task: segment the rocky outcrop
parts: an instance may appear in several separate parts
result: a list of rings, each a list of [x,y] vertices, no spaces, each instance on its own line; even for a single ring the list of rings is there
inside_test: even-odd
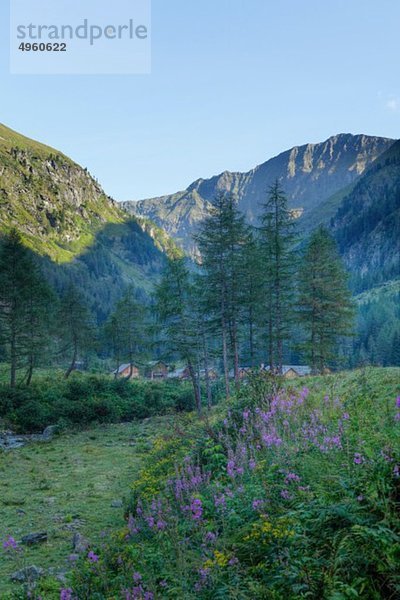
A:
[[[308,213],[332,195],[353,182],[386,150],[393,144],[394,140],[363,135],[340,134],[318,144],[309,144],[293,148],[271,159],[246,173],[225,172],[209,179],[198,179],[185,190],[175,194],[146,200],[125,202],[120,205],[131,214],[145,216],[159,225],[190,253],[195,251],[192,235],[201,220],[207,215],[218,192],[229,192],[235,195],[239,206],[245,213],[249,222],[256,222],[268,189],[276,179],[280,181],[289,199],[290,207],[306,217]]]

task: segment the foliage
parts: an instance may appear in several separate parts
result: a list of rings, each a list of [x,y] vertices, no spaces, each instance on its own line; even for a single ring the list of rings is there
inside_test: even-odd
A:
[[[111,423],[141,419],[172,412],[193,410],[194,405],[190,385],[185,382],[126,381],[105,376],[80,374],[75,371],[67,381],[60,373],[44,378],[35,380],[30,387],[23,386],[13,389],[4,384],[0,384],[0,415],[12,428],[22,432],[40,432],[49,424],[59,424],[63,427],[74,425],[86,426],[92,423]]]
[[[155,440],[148,462],[134,483],[126,514],[126,527],[96,551],[96,563],[88,556],[80,562],[70,585],[79,599],[99,598],[205,598],[289,598],[362,598],[366,600],[397,597],[400,591],[399,565],[400,439],[399,371],[375,369],[316,378],[274,389],[267,381],[246,386],[227,408],[202,425],[193,423]]]

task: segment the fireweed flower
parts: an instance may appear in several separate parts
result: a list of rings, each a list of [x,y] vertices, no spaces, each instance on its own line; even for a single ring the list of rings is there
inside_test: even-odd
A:
[[[88,558],[90,562],[95,563],[99,561],[99,556],[97,555],[92,551],[91,550],[88,554]]]
[[[257,511],[261,509],[264,505],[264,501],[260,499],[254,499],[252,503],[252,506],[255,511]]]
[[[14,538],[15,537],[13,537],[9,535],[3,543],[3,549],[6,551],[18,550],[18,544]]]
[[[288,490],[286,489],[282,489],[280,493],[281,497],[286,500],[290,500],[292,497]]]
[[[203,513],[203,509],[201,500],[198,498],[192,498],[190,506],[190,509],[192,513],[192,519],[197,521],[201,520]]]
[[[354,464],[361,464],[365,461],[364,460],[363,456],[359,453],[354,453],[354,458],[353,460]]]

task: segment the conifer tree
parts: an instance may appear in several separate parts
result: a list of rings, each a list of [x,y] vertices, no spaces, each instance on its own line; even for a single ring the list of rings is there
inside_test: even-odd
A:
[[[145,355],[148,342],[148,338],[146,330],[146,311],[143,303],[139,302],[136,296],[135,287],[131,285],[117,304],[105,327],[106,336],[112,347],[112,352],[117,364],[117,371],[121,361],[127,360],[130,366],[130,368],[127,378],[131,378],[133,370],[134,362],[140,362]]]
[[[201,255],[201,268],[204,279],[204,288],[207,293],[207,312],[211,315],[215,333],[219,333],[221,337],[223,362],[226,396],[230,395],[229,376],[229,348],[231,351],[233,360],[235,383],[239,387],[239,348],[241,309],[241,292],[243,283],[242,272],[243,267],[242,256],[243,247],[248,238],[248,229],[245,223],[244,217],[237,208],[233,196],[229,194],[221,194],[216,198],[211,213],[201,224],[199,233],[196,237]]]
[[[295,236],[295,223],[291,212],[288,207],[287,199],[277,180],[269,190],[267,200],[263,205],[260,232],[263,262],[265,301],[265,317],[268,340],[268,347],[269,363],[271,371],[282,372],[284,350],[284,342],[288,339],[293,312],[294,275],[295,271],[295,255],[293,251]]]
[[[338,343],[342,337],[352,335],[353,317],[354,312],[349,291],[347,285],[347,276],[337,250],[335,242],[327,230],[323,227],[319,227],[312,235],[305,250],[299,273],[299,280],[298,317],[304,328],[306,335],[306,341],[303,346],[305,354],[310,363],[313,372],[323,372],[330,362],[335,360]]]
[[[193,387],[195,402],[198,413],[201,414],[202,408],[201,396],[196,366],[198,362],[198,326],[195,316],[193,287],[188,269],[184,257],[175,257],[169,259],[160,282],[157,287],[155,297],[155,309],[164,337],[164,342],[169,354],[178,356],[187,366]]]
[[[29,250],[24,246],[18,231],[12,230],[3,240],[0,250],[0,333],[2,345],[6,348],[7,358],[10,364],[10,386],[15,388],[17,380],[17,371],[23,368],[27,368],[27,384],[31,381],[33,370],[48,341],[47,337],[52,294],[41,273],[37,264]]]
[[[64,377],[68,378],[76,366],[77,361],[80,354],[93,347],[95,335],[94,327],[90,311],[84,299],[75,286],[71,284],[61,299],[58,313],[59,335],[62,347],[61,352],[70,356],[70,363]]]

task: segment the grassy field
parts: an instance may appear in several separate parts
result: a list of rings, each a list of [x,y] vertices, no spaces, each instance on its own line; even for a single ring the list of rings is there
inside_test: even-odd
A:
[[[9,581],[9,574],[24,566],[31,565],[58,571],[69,570],[73,533],[78,532],[93,543],[99,542],[104,531],[120,527],[123,522],[123,509],[111,507],[113,501],[124,499],[149,447],[149,439],[168,425],[169,419],[165,417],[132,424],[108,425],[82,432],[63,434],[46,444],[33,444],[17,450],[0,453],[0,539],[4,540],[10,534],[18,540],[25,534],[48,531],[48,543],[24,548],[23,559],[17,561],[9,559],[3,552],[0,558],[0,599],[17,586]]]

